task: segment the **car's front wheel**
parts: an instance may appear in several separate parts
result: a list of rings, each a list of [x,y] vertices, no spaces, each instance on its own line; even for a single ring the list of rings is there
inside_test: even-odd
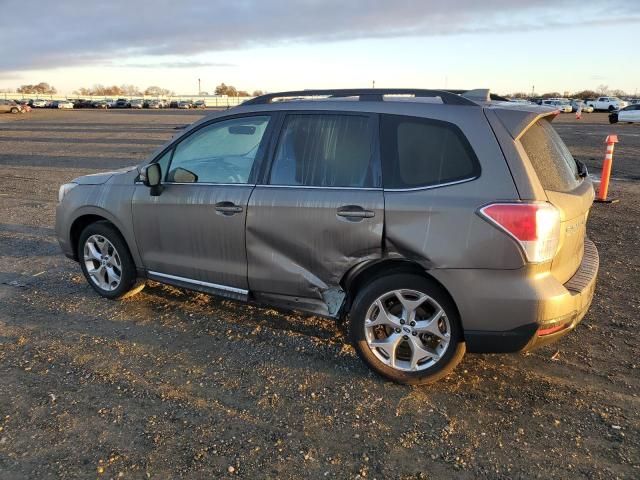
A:
[[[136,267],[126,244],[118,230],[109,223],[100,221],[89,225],[81,233],[78,244],[78,258],[84,275],[91,287],[103,297],[111,299],[122,299],[137,293],[144,287],[144,283],[137,281]]]
[[[349,332],[351,340],[361,358],[377,373],[395,382],[414,385],[432,383],[449,374],[461,360],[466,351],[457,310],[447,293],[435,282],[419,275],[409,274],[393,274],[373,281],[358,292],[349,315]]]

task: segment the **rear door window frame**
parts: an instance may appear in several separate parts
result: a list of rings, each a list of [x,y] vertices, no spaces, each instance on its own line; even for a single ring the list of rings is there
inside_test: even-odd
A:
[[[355,111],[331,110],[283,110],[278,120],[274,125],[274,130],[272,134],[272,140],[269,146],[267,156],[268,160],[262,163],[264,166],[259,174],[258,185],[279,188],[333,189],[356,190],[382,190],[382,171],[380,154],[379,135],[379,115],[375,113]],[[323,115],[368,117],[370,122],[370,131],[371,153],[370,166],[371,172],[372,186],[367,187],[347,186],[323,186],[301,185],[285,185],[271,184],[270,179],[272,169],[277,151],[284,132],[285,123],[288,116],[295,116],[297,115],[313,115],[318,116]]]

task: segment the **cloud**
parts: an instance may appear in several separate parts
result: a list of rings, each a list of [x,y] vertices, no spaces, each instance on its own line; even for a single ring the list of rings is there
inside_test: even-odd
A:
[[[167,68],[171,69],[194,68],[221,67],[234,67],[237,65],[230,63],[221,63],[197,61],[157,61],[159,62],[147,63],[117,63],[113,62],[109,65],[112,66],[126,68],[141,68],[145,69],[150,68]]]
[[[166,55],[187,57],[209,52],[279,45],[295,42],[321,42],[360,39],[495,33],[560,28],[584,24],[583,18],[593,25],[599,24],[599,14],[610,23],[640,23],[636,0],[601,0],[595,3],[576,0],[530,0],[523,2],[508,0],[303,0],[296,1],[274,0],[114,0],[95,2],[84,0],[65,0],[61,2],[46,0],[4,0],[0,24],[0,43],[3,47],[2,67],[5,72],[107,63],[127,65],[127,59],[135,60],[130,65],[139,68],[152,67],[138,62],[139,57],[158,57],[158,66],[177,68],[205,66],[188,60],[177,63],[166,62]]]

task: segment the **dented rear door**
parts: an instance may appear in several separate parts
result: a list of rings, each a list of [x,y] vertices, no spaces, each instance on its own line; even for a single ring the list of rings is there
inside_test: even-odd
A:
[[[340,280],[349,269],[360,262],[381,257],[384,216],[384,200],[380,182],[380,170],[375,135],[378,120],[374,115],[342,113],[298,112],[285,116],[278,139],[273,148],[273,159],[263,185],[256,186],[249,199],[246,232],[249,289],[258,296],[265,295],[283,300],[287,304],[333,316],[341,302]]]

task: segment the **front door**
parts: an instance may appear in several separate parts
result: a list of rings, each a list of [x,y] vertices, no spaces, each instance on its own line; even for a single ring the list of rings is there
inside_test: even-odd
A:
[[[384,216],[384,204],[376,144],[377,118],[366,114],[292,113],[285,117],[270,169],[261,185],[257,185],[250,197],[247,220],[247,240],[249,287],[256,296],[268,296],[271,303],[280,303],[334,316],[342,298],[339,282],[347,271],[359,262],[381,257]]]
[[[163,189],[159,196],[151,196],[149,188],[137,184],[132,206],[135,235],[142,260],[151,278],[196,288],[200,287],[238,296],[247,296],[247,263],[245,245],[245,224],[248,200],[254,187],[254,179],[264,147],[271,116],[267,115],[255,115],[221,120],[204,126],[185,136],[158,159],[163,171]]]

